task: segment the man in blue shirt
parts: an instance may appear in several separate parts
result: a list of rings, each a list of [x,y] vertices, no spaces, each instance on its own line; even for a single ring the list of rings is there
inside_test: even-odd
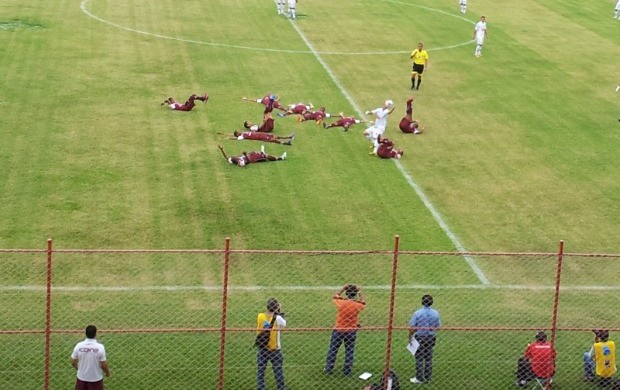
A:
[[[432,361],[433,349],[436,339],[436,330],[441,327],[440,315],[437,310],[430,308],[433,304],[433,299],[431,295],[424,295],[422,298],[422,308],[414,312],[409,323],[409,340],[413,337],[420,344],[415,354],[416,366],[416,375],[409,380],[415,384],[419,384],[431,381],[432,371]]]

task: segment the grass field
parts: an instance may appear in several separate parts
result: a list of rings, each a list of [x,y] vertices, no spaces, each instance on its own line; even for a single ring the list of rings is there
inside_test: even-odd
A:
[[[461,15],[454,0],[316,0],[300,2],[295,23],[277,15],[270,0],[143,2],[128,0],[4,0],[0,6],[0,179],[0,248],[43,248],[46,238],[54,238],[56,248],[155,249],[222,248],[225,237],[231,237],[234,248],[279,249],[390,249],[396,233],[404,250],[554,252],[563,239],[569,252],[620,253],[620,152],[619,94],[614,94],[620,47],[612,1],[585,2],[577,0],[471,1],[467,15]],[[62,257],[54,275],[56,285],[84,287],[82,292],[58,290],[54,328],[73,332],[90,320],[108,329],[219,327],[219,294],[198,291],[114,293],[87,290],[94,286],[220,286],[221,264],[178,255],[122,256]],[[492,289],[465,288],[482,283],[461,257],[411,259],[402,263],[399,283],[410,286],[398,292],[397,323],[404,325],[427,285],[432,287],[447,326],[547,327],[552,290],[535,288],[553,286],[554,258],[528,259],[516,256],[505,259],[475,258]],[[332,326],[333,312],[321,287],[352,281],[368,286],[389,285],[389,257],[359,257],[353,267],[346,257],[277,258],[278,276],[272,276],[268,257],[244,255],[233,264],[234,286],[261,286],[267,290],[232,290],[230,327],[248,328],[273,286],[314,286],[310,294],[277,289],[295,326]],[[284,104],[307,100],[330,111],[358,115],[390,98],[397,103],[385,134],[406,151],[398,163],[370,157],[361,124],[347,132],[276,117],[276,134],[297,133],[293,147],[266,144],[267,152],[289,154],[287,161],[237,168],[226,163],[216,146],[221,143],[230,154],[261,148],[258,142],[225,140],[218,132],[231,133],[246,120],[261,121],[261,106],[240,100],[242,96],[257,97],[276,91]],[[142,345],[162,355],[116,353],[113,360],[121,379],[113,379],[107,387],[177,388],[201,381],[214,382],[218,335],[189,334],[117,334],[104,339],[111,351]],[[617,303],[619,261],[581,258],[567,263],[565,285],[582,288],[566,291],[560,324],[565,327],[617,326],[619,316],[604,309]],[[503,379],[488,381],[488,369],[460,356],[446,360],[461,369],[442,372],[433,388],[452,388],[465,373],[473,378],[470,388],[510,387],[516,350],[521,350],[530,333],[496,332],[485,343],[460,332],[446,332],[446,342],[438,345],[437,356],[449,354],[450,340],[498,364]],[[4,289],[0,294],[3,329],[41,329],[42,293]],[[317,380],[311,366],[323,359],[326,333],[291,334],[285,340],[291,350],[306,349],[307,355],[287,353],[288,375],[297,388]],[[1,286],[42,285],[44,258],[2,254]],[[12,352],[0,388],[39,388],[42,359]],[[588,345],[590,335],[569,332],[558,335],[561,388],[569,388],[579,373],[579,353]],[[253,388],[254,352],[244,350],[251,335],[228,338],[235,363],[226,376],[238,388]],[[73,374],[63,366],[77,335],[60,333],[53,337],[54,389],[67,387]],[[409,91],[410,52],[420,40],[429,49],[430,65],[420,91]],[[422,136],[406,136],[397,129],[408,96],[415,94],[415,115],[427,129]],[[208,91],[211,100],[188,113],[173,112],[158,104],[169,95],[181,100]],[[384,326],[386,290],[371,290],[364,324]],[[481,58],[473,57],[472,26],[484,13],[490,32]],[[41,348],[41,336],[2,335],[6,351]],[[356,365],[378,369],[383,354],[358,354]],[[384,334],[360,339],[360,351],[374,351],[384,342]],[[399,349],[396,366],[407,379],[411,364]],[[156,361],[147,381],[131,369]],[[193,371],[190,350],[199,355],[208,369]],[[499,357],[485,352],[495,344],[511,344]],[[359,381],[344,379],[334,383],[342,388],[359,388]],[[316,388],[332,388],[323,377]],[[512,284],[533,288],[505,289]]]

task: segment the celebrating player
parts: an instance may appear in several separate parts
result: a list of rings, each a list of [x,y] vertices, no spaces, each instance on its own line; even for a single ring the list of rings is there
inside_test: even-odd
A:
[[[384,103],[382,107],[377,108],[372,111],[366,111],[366,115],[374,115],[375,119],[374,124],[365,130],[363,134],[365,136],[373,143],[373,150],[370,154],[377,154],[377,150],[379,146],[378,140],[384,133],[387,125],[387,121],[389,114],[393,112],[395,107],[392,100],[387,99]]]
[[[266,133],[250,131],[240,132],[242,131],[235,130],[232,137],[229,137],[229,139],[244,140],[255,140],[260,141],[280,144],[285,145],[292,145],[292,141],[295,137],[294,133],[288,136],[278,136],[270,133]]]
[[[285,108],[281,105],[279,101],[279,97],[275,94],[269,93],[270,94],[266,94],[263,98],[257,99],[253,99],[245,97],[242,98],[242,100],[254,102],[268,106],[271,104],[274,108],[284,111],[286,111],[286,108]]]
[[[325,122],[323,122],[323,127],[327,129],[329,128],[336,127],[342,127],[344,132],[345,131],[349,131],[347,130],[354,124],[358,124],[365,121],[363,121],[358,119],[353,116],[349,116],[345,117],[342,112],[337,116],[341,118],[337,120],[336,121],[329,124]]]
[[[403,154],[404,153],[402,149],[395,149],[392,141],[386,138],[379,137],[378,141],[379,145],[377,152],[377,156],[383,159],[400,159]]]
[[[301,102],[300,103],[292,104],[288,105],[288,106],[284,113],[278,113],[277,115],[281,117],[298,114],[296,115],[302,115],[306,112],[314,108],[314,106],[310,103],[306,104]]]
[[[420,126],[419,122],[417,120],[413,120],[413,103],[414,97],[410,97],[407,102],[406,116],[402,118],[399,124],[399,128],[403,133],[414,134],[421,134],[423,130]]]
[[[319,125],[323,122],[323,118],[327,118],[331,117],[331,114],[325,112],[325,108],[321,107],[318,111],[307,111],[302,114],[303,115],[298,116],[298,121],[301,122],[310,120],[314,120],[318,126]]]
[[[239,156],[228,156],[221,145],[218,146],[226,160],[231,164],[243,167],[249,164],[254,163],[266,162],[275,161],[281,161],[286,159],[287,153],[285,152],[279,157],[274,156],[266,153],[264,147],[265,146],[261,146],[261,151],[244,152]]]
[[[208,101],[209,97],[206,92],[203,96],[199,96],[195,94],[191,95],[184,104],[178,103],[172,96],[163,101],[160,106],[167,105],[170,109],[174,110],[183,111],[191,111],[195,106],[194,100],[198,100],[204,103]]]
[[[267,133],[272,132],[275,126],[274,119],[272,115],[273,107],[272,103],[276,100],[270,100],[270,103],[266,107],[263,114],[263,121],[260,126],[253,123],[249,121],[244,121],[244,127],[252,131]]]

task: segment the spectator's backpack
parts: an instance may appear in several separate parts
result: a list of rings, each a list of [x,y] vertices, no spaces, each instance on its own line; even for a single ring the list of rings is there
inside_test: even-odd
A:
[[[398,377],[395,372],[391,369],[390,370],[390,374],[388,378],[388,383],[386,389],[389,390],[400,390],[399,380]],[[386,379],[384,374],[381,379],[381,382],[378,384],[374,384],[371,386],[371,390],[384,390],[384,384]]]

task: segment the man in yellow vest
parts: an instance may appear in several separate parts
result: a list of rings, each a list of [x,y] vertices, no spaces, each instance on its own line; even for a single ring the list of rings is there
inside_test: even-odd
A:
[[[583,357],[584,367],[584,381],[590,381],[594,379],[595,375],[605,383],[609,383],[616,372],[615,343],[609,340],[609,330],[594,330],[595,338],[594,343],[590,351],[586,352]]]

